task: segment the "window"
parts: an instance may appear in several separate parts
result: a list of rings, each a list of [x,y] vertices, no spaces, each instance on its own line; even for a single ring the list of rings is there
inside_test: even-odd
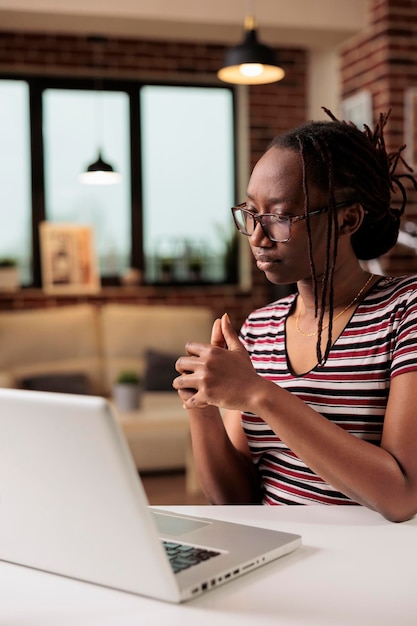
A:
[[[0,80],[0,135],[1,139],[0,160],[0,219],[3,226],[0,232],[0,257],[4,258],[11,257],[17,260],[20,270],[22,284],[28,284],[31,280],[32,249],[31,232],[31,178],[30,155],[29,100],[29,90],[28,85],[25,81],[15,80]]]
[[[189,280],[226,281],[226,256],[228,245],[235,232],[229,217],[229,208],[234,202],[233,125],[233,105],[231,91],[224,89],[211,89],[194,87],[146,86],[141,89],[141,118],[144,236],[146,279],[152,282],[160,280]]]
[[[143,270],[144,283],[213,283],[232,282],[230,252],[234,253],[235,234],[229,207],[235,202],[235,174],[234,91],[229,87],[147,84],[106,80],[97,91],[92,80],[25,77],[25,80],[0,80],[1,107],[7,106],[8,115],[0,115],[2,138],[0,157],[5,181],[1,186],[1,209],[9,226],[0,238],[0,256],[10,253],[18,254],[26,284],[40,286],[39,223],[45,221],[93,226],[102,284],[117,284],[125,271],[132,266]],[[122,183],[110,186],[88,186],[79,182],[79,174],[97,159],[100,149],[104,160],[110,162],[122,175]]]
[[[43,92],[43,129],[45,184],[45,216],[48,221],[92,225],[101,276],[121,275],[130,266],[131,230],[130,162],[129,137],[129,98],[125,92],[97,92],[85,90],[47,89]],[[85,185],[79,181],[79,174],[88,168],[88,164],[97,160],[98,150],[102,151],[104,160],[109,162],[123,174],[121,183],[109,186]]]

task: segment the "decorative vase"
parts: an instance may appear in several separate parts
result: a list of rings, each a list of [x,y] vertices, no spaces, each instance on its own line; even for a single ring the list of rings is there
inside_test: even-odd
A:
[[[142,396],[142,389],[140,384],[126,383],[116,383],[113,388],[113,398],[117,408],[124,411],[136,410],[140,408]]]
[[[19,269],[16,267],[9,266],[11,267],[0,267],[0,292],[13,292],[19,290]]]

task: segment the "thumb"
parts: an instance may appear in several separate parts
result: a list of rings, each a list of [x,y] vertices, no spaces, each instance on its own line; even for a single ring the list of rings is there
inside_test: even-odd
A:
[[[229,350],[239,350],[244,349],[240,340],[237,333],[231,324],[230,319],[226,312],[221,319],[221,327],[225,342]]]
[[[210,342],[212,346],[213,345],[223,348],[225,348],[225,339],[222,331],[221,324],[221,320],[217,318],[214,322],[212,329]]]

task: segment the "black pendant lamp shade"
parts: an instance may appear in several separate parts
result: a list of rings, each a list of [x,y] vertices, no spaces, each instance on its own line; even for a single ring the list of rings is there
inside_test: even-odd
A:
[[[111,185],[120,182],[121,178],[120,174],[114,170],[110,164],[103,160],[101,152],[99,150],[97,161],[88,166],[87,170],[80,175],[80,181],[87,185]]]
[[[88,166],[87,170],[80,175],[80,182],[87,184],[101,184],[105,185],[118,183],[121,179],[121,175],[119,173],[115,172],[112,166],[104,161],[102,157],[101,151],[99,151],[98,158],[95,162]]]
[[[275,52],[272,48],[259,42],[255,25],[255,18],[252,16],[247,16],[245,20],[245,34],[242,43],[228,49],[225,55],[225,59],[223,67],[218,71],[217,75],[222,81],[237,84],[265,84],[279,81],[284,77],[285,73],[283,69],[278,65]]]

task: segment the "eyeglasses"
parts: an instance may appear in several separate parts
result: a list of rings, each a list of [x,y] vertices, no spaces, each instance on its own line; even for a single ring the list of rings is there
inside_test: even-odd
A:
[[[289,241],[291,232],[291,224],[306,219],[306,215],[293,216],[276,213],[269,213],[258,215],[246,209],[247,204],[243,203],[235,207],[231,208],[235,224],[240,233],[250,237],[253,234],[256,228],[257,223],[259,223],[265,235],[273,242],[284,243]],[[327,212],[329,207],[326,206],[309,213],[309,217],[311,217]],[[352,202],[340,202],[335,204],[336,208],[350,205]]]

